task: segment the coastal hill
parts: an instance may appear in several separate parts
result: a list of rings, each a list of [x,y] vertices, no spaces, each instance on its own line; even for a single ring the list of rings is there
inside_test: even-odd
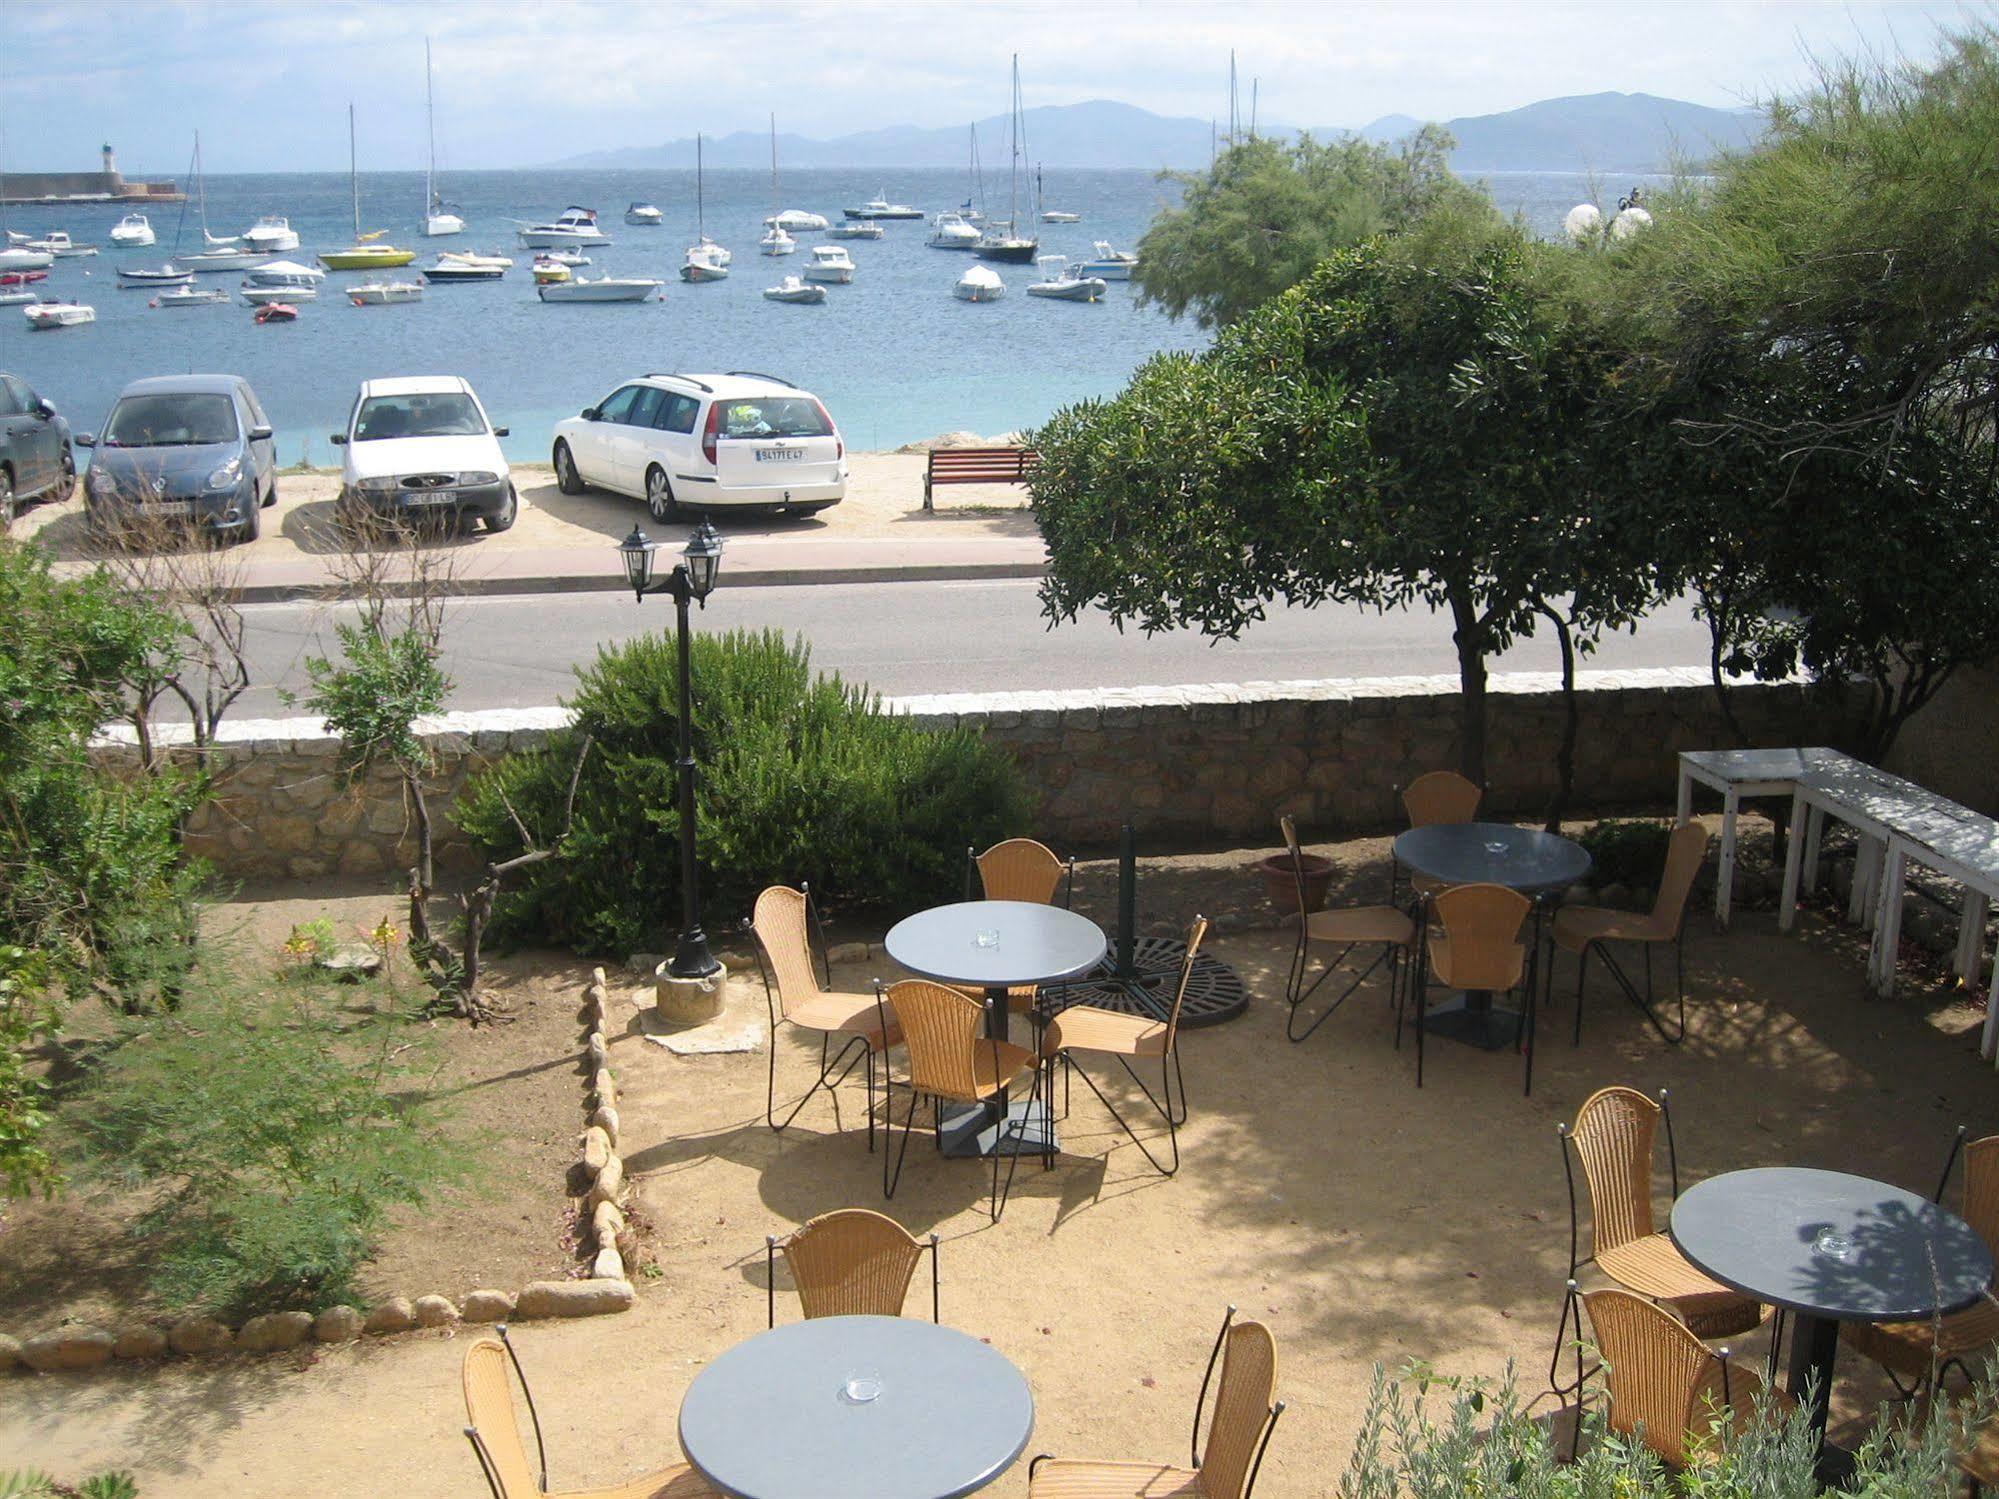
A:
[[[1753,141],[1762,124],[1754,110],[1725,110],[1642,94],[1604,93],[1542,101],[1502,113],[1454,118],[1443,123],[1459,143],[1451,163],[1460,172],[1527,171],[1655,171]],[[1072,105],[1036,107],[1025,111],[1025,163],[1058,168],[1195,168],[1209,162],[1214,126],[1209,120],[1166,117],[1117,101],[1096,100]],[[776,148],[784,168],[944,168],[964,166],[969,155],[966,128],[893,126],[824,139],[779,133]],[[557,168],[692,168],[696,151],[692,137],[654,145],[592,151],[545,164]],[[705,143],[706,163],[715,168],[768,168],[771,148],[769,135],[751,130],[710,138]],[[1009,121],[1002,115],[977,121],[981,159],[988,172],[1007,168]],[[1389,115],[1356,132],[1371,139],[1392,140],[1409,134],[1420,122],[1408,115]],[[1273,123],[1263,133],[1288,136],[1296,131]],[[1335,126],[1312,131],[1322,139],[1345,133]]]

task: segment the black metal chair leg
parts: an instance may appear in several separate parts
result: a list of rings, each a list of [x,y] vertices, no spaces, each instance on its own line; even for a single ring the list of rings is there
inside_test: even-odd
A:
[[[1303,1031],[1295,1030],[1300,1007],[1338,968],[1359,943],[1349,943],[1330,962],[1308,988],[1298,991],[1294,982],[1287,991],[1288,1011],[1286,1021],[1286,1034],[1289,1041],[1296,1043],[1306,1040],[1348,1001],[1385,961],[1390,961],[1396,949],[1393,944],[1382,944],[1382,950]],[[1303,966],[1302,960],[1297,966],[1296,979],[1302,979]]]
[[[1669,1031],[1658,1015],[1648,996],[1642,995],[1602,941],[1593,941],[1585,948],[1585,957],[1593,951],[1604,969],[1609,973],[1628,1001],[1642,1013],[1662,1040],[1671,1046],[1681,1044],[1685,1038],[1685,1018],[1683,1002],[1680,1012],[1677,1032]],[[1646,950],[1649,983],[1649,944]]]
[[[920,1101],[918,1093],[912,1088],[900,1145],[891,1153],[889,1138],[884,1140],[883,1167],[884,1199],[891,1199],[899,1180],[916,1110]],[[892,1092],[888,1098],[889,1115],[884,1127],[890,1137],[894,1133],[892,1115]],[[890,1153],[894,1155],[893,1174],[890,1168]]]

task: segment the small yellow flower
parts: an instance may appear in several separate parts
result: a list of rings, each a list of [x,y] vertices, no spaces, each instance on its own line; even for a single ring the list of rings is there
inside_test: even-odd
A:
[[[391,918],[385,916],[368,935],[373,945],[385,952],[402,942],[402,934]]]

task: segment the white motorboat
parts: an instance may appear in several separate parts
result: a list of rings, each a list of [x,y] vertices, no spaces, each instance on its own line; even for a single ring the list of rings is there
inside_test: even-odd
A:
[[[24,306],[23,311],[29,327],[35,330],[48,330],[95,322],[94,308],[83,304],[60,302],[42,302]]]
[[[116,274],[121,287],[161,287],[190,284],[193,280],[193,272],[170,261],[156,268],[119,267]]]
[[[515,262],[511,257],[471,251],[446,251],[437,253],[436,260],[438,264],[459,265],[499,269],[503,271],[512,268]]]
[[[730,273],[728,265],[715,258],[712,248],[704,243],[688,247],[680,274],[682,281],[697,284],[726,280]]]
[[[346,288],[346,294],[354,306],[389,305],[415,302],[421,300],[424,288],[420,283],[396,281],[387,282],[372,281]]]
[[[299,249],[300,237],[290,226],[286,217],[279,215],[264,215],[241,236],[241,242],[249,248],[267,255]]]
[[[1041,222],[1051,224],[1072,224],[1081,222],[1082,216],[1078,213],[1061,210],[1050,209],[1042,211],[1040,218]]]
[[[663,213],[657,206],[649,202],[632,202],[624,213],[624,221],[629,225],[644,227],[659,227],[663,222]]]
[[[0,306],[8,306],[39,302],[40,298],[37,292],[19,287],[7,286],[0,288]]]
[[[45,269],[53,263],[54,253],[44,248],[34,248],[24,245],[10,245],[0,249],[0,270],[22,270]]]
[[[179,258],[177,263],[186,270],[198,272],[240,271],[257,267],[269,258],[265,252],[227,247],[213,248]]]
[[[1027,295],[1051,299],[1078,302],[1094,302],[1100,299],[1109,287],[1103,278],[1081,274],[1080,268],[1069,268],[1063,255],[1040,256],[1036,263],[1045,278],[1026,287]]]
[[[1106,280],[1129,280],[1140,260],[1136,254],[1114,249],[1108,241],[1099,240],[1093,243],[1093,256],[1080,261],[1078,268],[1082,274],[1099,277]]]
[[[551,223],[525,226],[518,231],[519,242],[525,248],[550,249],[588,245],[607,245],[611,242],[598,226],[595,210],[571,205]]]
[[[154,308],[180,308],[198,306],[227,305],[231,300],[226,290],[216,287],[197,287],[190,285],[182,285],[162,290],[147,304]]]
[[[1004,283],[998,274],[985,265],[975,264],[967,267],[954,285],[953,294],[958,299],[970,302],[989,302],[1002,298],[1005,291]]]
[[[62,231],[50,231],[39,240],[30,242],[29,248],[45,250],[57,259],[70,259],[96,256],[99,252],[98,247],[75,244],[67,233]]]
[[[580,277],[558,282],[537,284],[537,294],[543,302],[645,302],[662,289],[663,283],[659,280],[640,278],[620,278],[607,276],[594,280]]]
[[[287,304],[311,303],[317,299],[317,288],[308,282],[294,286],[272,285],[258,285],[246,282],[239,288],[244,301],[252,305]]]
[[[921,210],[906,204],[889,203],[884,193],[858,207],[849,207],[844,210],[844,215],[847,219],[864,221],[879,220],[917,220],[924,216]]]
[[[536,285],[564,283],[571,279],[572,273],[569,266],[556,259],[538,255],[531,265],[531,276]]]
[[[981,239],[981,230],[966,220],[961,212],[949,211],[937,215],[932,221],[931,231],[926,241],[929,246],[941,249],[971,251]]]
[[[494,281],[502,279],[511,263],[493,264],[479,257],[462,257],[439,253],[432,265],[423,269],[421,273],[428,284],[451,284]]]
[[[767,229],[759,241],[760,254],[771,257],[789,255],[795,253],[797,246],[796,240],[782,228],[773,223]]]
[[[803,273],[807,281],[846,284],[852,281],[856,266],[845,248],[838,245],[821,245],[813,247]]]
[[[767,299],[786,303],[811,304],[823,303],[826,299],[826,292],[823,286],[808,283],[795,275],[788,275],[776,286],[764,288],[762,295]]]
[[[575,249],[554,249],[538,253],[534,258],[536,265],[544,263],[558,265],[572,270],[592,264],[590,257]]]
[[[968,251],[972,250],[980,240],[982,231],[971,223],[959,211],[947,211],[934,216],[926,243],[933,248]]]
[[[870,220],[838,222],[830,225],[826,232],[829,238],[852,240],[862,239],[879,241],[885,237],[885,231],[880,223]]]
[[[789,233],[815,232],[827,229],[829,221],[823,216],[800,210],[790,209],[774,214],[765,220],[766,225],[782,229]]]
[[[134,212],[126,215],[111,230],[108,237],[112,243],[122,246],[148,246],[156,243],[156,235],[146,215]]]
[[[430,43],[426,37],[425,47],[426,69],[426,111],[428,152],[427,157],[423,232],[426,237],[438,237],[461,233],[465,227],[463,219],[442,200],[436,186],[436,156]]]
[[[287,260],[275,260],[251,269],[246,273],[243,286],[300,286],[310,289],[325,279],[327,272],[321,268]]]
[[[26,244],[32,242],[33,236],[24,232],[6,229],[4,243],[8,245]]]

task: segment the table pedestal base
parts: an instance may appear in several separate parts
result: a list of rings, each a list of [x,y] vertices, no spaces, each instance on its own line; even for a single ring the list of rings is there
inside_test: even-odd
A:
[[[1422,1024],[1426,1032],[1491,1051],[1515,1044],[1521,1035],[1522,1012],[1494,1005],[1491,993],[1472,992],[1424,1009]]]
[[[942,1153],[949,1157],[989,1157],[996,1154],[1036,1155],[1059,1148],[1052,1115],[1047,1105],[1039,1100],[1025,1099],[1009,1103],[1003,1128],[996,1124],[992,1111],[983,1105],[963,1106],[944,1112],[938,1139]]]
[[[1787,1363],[1786,1392],[1801,1404],[1811,1389],[1810,1425],[1820,1444],[1816,1471],[1820,1482],[1843,1486],[1852,1478],[1856,1467],[1854,1454],[1825,1440],[1830,1394],[1839,1342],[1839,1322],[1793,1312]]]

